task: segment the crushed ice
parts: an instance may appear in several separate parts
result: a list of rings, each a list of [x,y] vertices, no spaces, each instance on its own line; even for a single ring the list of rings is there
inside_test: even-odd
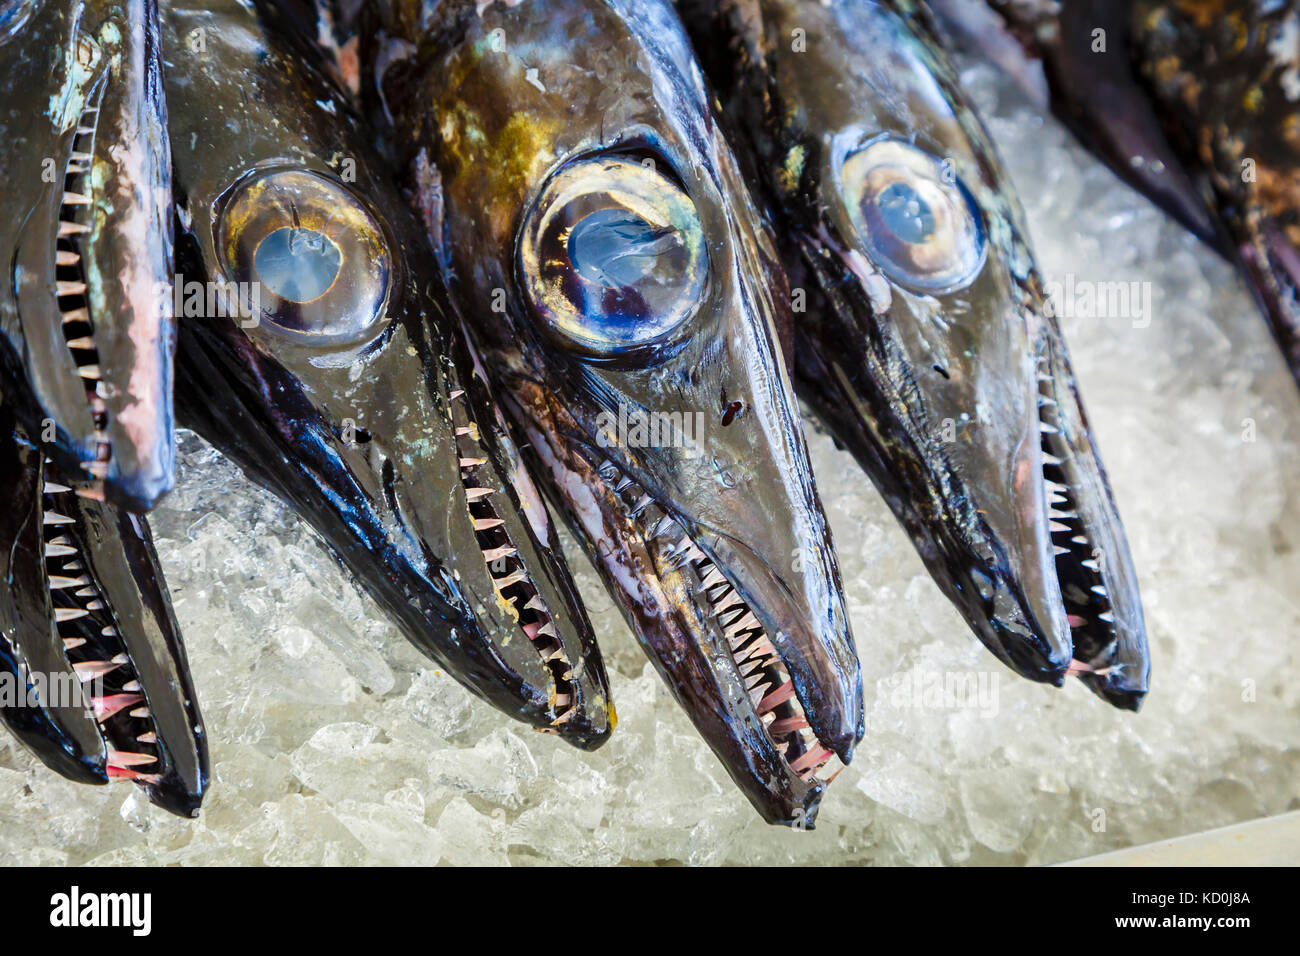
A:
[[[611,743],[592,755],[529,732],[471,697],[407,646],[294,517],[193,436],[181,438],[182,481],[153,520],[210,734],[215,779],[200,820],[182,822],[150,806],[129,787],[83,788],[46,771],[8,736],[0,737],[0,863],[508,863],[723,862],[1040,863],[1074,858],[1296,808],[1300,782],[1300,398],[1242,287],[1227,268],[1075,147],[1060,128],[1021,106],[988,71],[976,67],[966,75],[1021,191],[1042,267],[1052,280],[1151,282],[1150,323],[1066,317],[1066,332],[1139,569],[1153,651],[1153,692],[1139,717],[1110,709],[1074,682],[1062,692],[1016,680],[979,646],[930,582],[908,542],[852,461],[821,434],[810,436],[820,485],[833,522],[864,671],[867,732],[854,763],[831,788],[814,834],[763,826],[669,697],[584,563],[578,573],[608,660],[621,721]]]

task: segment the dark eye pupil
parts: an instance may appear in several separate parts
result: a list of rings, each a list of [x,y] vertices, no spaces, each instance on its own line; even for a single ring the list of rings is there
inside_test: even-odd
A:
[[[890,185],[876,197],[875,202],[880,212],[882,222],[896,236],[906,242],[916,244],[924,242],[934,235],[935,221],[931,208],[911,186],[899,181]]]
[[[648,277],[653,281],[657,265],[675,253],[681,256],[682,244],[675,230],[668,226],[656,227],[631,211],[621,208],[604,208],[582,219],[569,233],[567,247],[570,261],[577,272],[587,281],[614,290],[634,287]]]
[[[297,227],[285,227],[270,233],[259,245],[254,255],[254,265],[260,279],[270,290],[283,299],[296,302],[309,302],[323,295],[333,284],[339,273],[342,263],[340,250],[330,239],[315,230]]]

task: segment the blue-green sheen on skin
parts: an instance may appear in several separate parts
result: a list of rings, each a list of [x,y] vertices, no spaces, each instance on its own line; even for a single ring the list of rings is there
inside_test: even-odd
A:
[[[394,3],[383,26],[392,43],[371,50],[360,74],[380,74],[375,116],[392,116],[391,137],[399,144],[426,213],[429,232],[452,267],[462,308],[544,480],[650,657],[739,786],[768,821],[809,826],[825,786],[831,751],[846,761],[862,732],[861,685],[835,562],[781,354],[777,326],[789,321],[785,279],[710,111],[710,97],[670,4],[594,0],[524,1],[512,4]],[[653,225],[662,255],[648,273],[614,289],[608,269],[578,271],[555,224],[602,229],[638,219]],[[704,422],[691,442],[657,442],[608,432],[623,413]],[[777,685],[794,696],[775,703],[767,695]],[[645,232],[635,244],[641,256],[649,245]]]
[[[837,437],[855,454],[909,532],[932,575],[991,651],[1026,678],[1059,684],[1072,671],[1115,705],[1136,709],[1145,693],[1148,667],[1141,609],[1123,532],[1076,393],[1065,350],[1024,237],[1021,212],[988,140],[915,3],[851,0],[826,7],[815,0],[703,0],[681,4],[702,63],[717,86],[732,130],[744,142],[794,282],[808,292],[808,309],[794,316],[796,385]],[[901,218],[872,197],[898,200],[890,184],[902,184],[908,207]]]

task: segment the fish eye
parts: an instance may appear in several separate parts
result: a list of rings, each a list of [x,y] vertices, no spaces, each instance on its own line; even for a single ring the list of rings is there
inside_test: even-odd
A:
[[[578,352],[594,357],[612,357],[670,341],[695,312],[704,296],[708,278],[708,257],[701,223],[694,204],[682,188],[651,166],[627,157],[604,156],[573,161],[553,175],[524,221],[519,246],[519,272],[529,300],[544,329]]]
[[[986,237],[981,216],[968,190],[942,161],[919,148],[897,140],[886,138],[874,141],[842,158],[838,173],[839,187],[866,255],[886,276],[905,287],[921,293],[945,293],[969,285],[980,271],[986,257]]]
[[[238,182],[221,204],[218,215],[217,244],[225,275],[238,283],[236,293],[246,313],[288,337],[307,344],[339,344],[353,341],[370,332],[384,315],[390,288],[392,267],[388,244],[381,227],[365,205],[342,184],[317,173],[296,168],[257,172]]]

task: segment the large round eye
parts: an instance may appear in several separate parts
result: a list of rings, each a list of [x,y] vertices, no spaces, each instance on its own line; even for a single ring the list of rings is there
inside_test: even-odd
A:
[[[331,344],[351,341],[368,333],[383,316],[390,288],[391,258],[383,232],[367,208],[342,184],[310,171],[283,169],[256,173],[237,184],[224,201],[218,215],[217,244],[226,276],[239,284],[238,299],[245,310],[287,336],[311,344]]]
[[[612,356],[667,341],[694,312],[703,298],[708,276],[708,259],[702,229],[694,204],[681,188],[651,167],[626,158],[608,156],[574,161],[552,177],[523,225],[519,248],[521,279],[534,309],[546,328],[579,351],[596,356]]]
[[[982,221],[972,197],[948,167],[933,156],[909,144],[886,138],[871,143],[843,158],[839,171],[839,184],[853,225],[869,258],[890,278],[910,289],[925,293],[949,292],[969,284],[981,269],[986,253],[986,239]]]

